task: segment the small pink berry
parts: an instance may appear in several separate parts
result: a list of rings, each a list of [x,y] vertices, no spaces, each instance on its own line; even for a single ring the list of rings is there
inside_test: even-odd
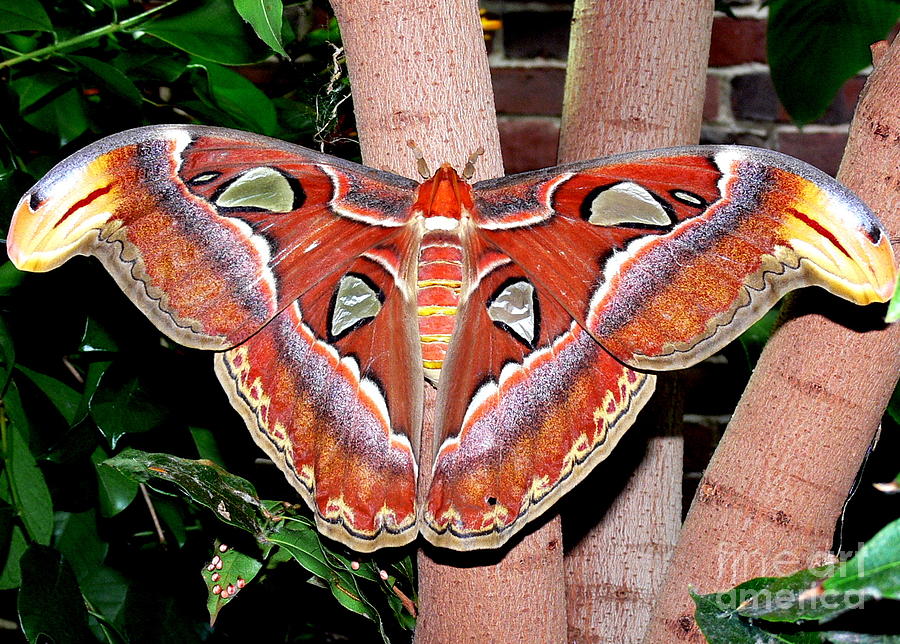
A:
[[[209,564],[207,567],[207,571],[213,571],[215,568],[214,564]]]
[[[380,570],[379,573],[380,578],[385,581],[388,579],[389,576],[386,570]]]
[[[236,583],[238,588],[242,588],[246,585],[246,581],[242,578],[237,578]]]
[[[212,564],[215,565],[221,562],[222,561],[220,556],[219,555],[215,555],[211,561]]]
[[[223,567],[223,565],[222,561],[220,561],[215,564],[215,568],[220,571]]]
[[[213,573],[211,576],[211,580],[215,582],[219,580],[220,578],[220,574],[218,573]]]
[[[236,589],[234,585],[232,584],[230,584],[227,588],[227,592],[232,595],[236,593]]]
[[[225,552],[229,549],[229,546],[223,543],[224,544],[220,544],[219,548],[218,548],[220,552],[224,553]]]
[[[226,588],[225,590],[222,590],[221,594],[219,595],[222,599],[226,599],[230,596]]]
[[[360,568],[360,563],[356,561],[351,561],[351,566],[352,570],[359,570]]]
[[[222,591],[221,585],[215,584],[212,589],[212,593],[215,595],[219,595]]]

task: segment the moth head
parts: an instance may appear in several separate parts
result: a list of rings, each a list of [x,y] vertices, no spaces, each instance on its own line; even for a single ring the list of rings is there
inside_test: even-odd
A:
[[[96,156],[87,162],[83,158],[74,163],[69,159],[56,166],[19,200],[11,223],[7,244],[8,256],[18,269],[41,272],[53,269],[75,254],[84,254],[82,249],[95,240],[100,231],[112,232],[114,205],[122,199],[123,192],[134,190],[137,186],[127,186],[114,172],[121,149]]]

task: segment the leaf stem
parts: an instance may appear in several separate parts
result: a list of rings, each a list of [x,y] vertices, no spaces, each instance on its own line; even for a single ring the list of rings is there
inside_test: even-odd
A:
[[[150,513],[155,530],[157,536],[160,544],[164,546],[166,545],[166,539],[162,527],[146,485],[143,483],[139,483],[139,488]]]
[[[170,0],[165,3],[132,17],[118,22],[114,22],[74,37],[0,62],[0,70],[26,61],[50,55],[54,55],[66,50],[77,47],[107,35],[132,28],[160,12],[166,9],[179,0]]]

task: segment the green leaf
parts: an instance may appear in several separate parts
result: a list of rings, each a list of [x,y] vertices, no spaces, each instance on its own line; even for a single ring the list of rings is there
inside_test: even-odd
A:
[[[172,499],[165,497],[160,497],[153,500],[153,504],[160,519],[167,531],[172,537],[179,548],[185,545],[187,538],[187,532],[184,521],[182,510],[184,506],[180,499]]]
[[[88,364],[87,371],[84,377],[83,389],[76,414],[76,418],[83,419],[90,413],[93,397],[96,392],[102,377],[112,364],[112,362],[99,360]]]
[[[114,622],[119,616],[125,603],[129,587],[129,582],[122,574],[115,570],[104,566],[94,567],[86,576],[80,578],[79,583],[83,595],[90,603],[93,610],[99,613],[109,622]]]
[[[83,101],[80,92],[74,88],[65,91],[39,108],[22,115],[27,123],[38,129],[48,133],[57,135],[61,146],[65,145],[75,139],[87,130],[89,125]]]
[[[115,516],[131,504],[138,492],[138,483],[123,475],[117,470],[111,467],[104,462],[108,457],[107,453],[102,447],[98,447],[91,456],[97,475],[98,485],[99,505],[102,516],[107,517]]]
[[[223,607],[232,601],[237,595],[257,574],[261,568],[263,562],[244,554],[217,541],[212,559],[203,567],[201,574],[208,590],[207,607],[210,618],[210,626],[214,624],[219,613]]]
[[[268,53],[262,46],[255,46],[258,40],[246,37],[248,33],[244,23],[231,2],[224,0],[202,0],[197,7],[186,12],[176,13],[183,5],[176,5],[174,10],[145,23],[141,23],[138,28],[182,50],[205,59],[227,65],[238,65],[256,62],[263,59]]]
[[[282,522],[279,531],[268,536],[269,541],[282,547],[305,569],[312,574],[323,579],[328,579],[331,570],[326,561],[318,535],[311,521],[302,516]]]
[[[274,134],[278,126],[276,111],[270,99],[251,82],[239,74],[221,65],[196,60],[188,67],[205,69],[207,75],[209,92],[216,105],[235,119],[244,127],[259,133],[270,135]]]
[[[17,269],[9,260],[0,266],[0,296],[7,296],[22,283],[25,277],[26,273]]]
[[[52,31],[53,27],[45,10],[38,0],[14,0],[16,1],[4,2],[0,7],[0,33],[15,31]]]
[[[890,323],[897,322],[900,318],[900,280],[898,280],[892,298],[889,303],[887,312],[885,318],[885,322]]]
[[[251,484],[244,479],[233,475],[211,462],[185,459],[166,454],[147,453],[132,449],[128,449],[104,463],[138,482],[146,482],[154,478],[172,482],[194,501],[214,511],[220,520],[256,535],[263,534],[265,517],[255,490]]]
[[[26,75],[15,74],[9,82],[9,87],[19,96],[19,110],[24,113],[31,107],[55,91],[64,91],[65,86],[71,82],[70,77],[54,70],[49,70]]]
[[[13,525],[9,545],[2,568],[0,572],[0,590],[4,590],[21,587],[21,577],[20,560],[22,556],[28,548],[28,543],[21,528],[17,525]]]
[[[6,428],[7,448],[6,459],[7,471],[15,505],[21,517],[30,538],[41,545],[49,544],[53,529],[53,508],[50,493],[42,472],[30,450],[28,442],[29,429],[17,388],[12,384],[7,391],[4,401],[5,409],[9,417],[9,422]]]
[[[70,55],[68,57],[93,75],[110,92],[119,96],[135,106],[140,106],[143,101],[140,91],[128,77],[112,65],[88,56]]]
[[[200,458],[213,462],[219,465],[224,465],[224,460],[219,449],[215,435],[213,431],[207,428],[197,427],[191,426],[189,430]]]
[[[97,532],[96,512],[93,508],[80,513],[60,512],[56,513],[54,535],[54,547],[61,552],[72,567],[78,579],[82,579],[88,575],[104,561],[109,547],[108,543],[100,539]]]
[[[897,384],[887,407],[887,414],[895,423],[900,424],[900,383]]]
[[[722,605],[718,600],[721,594],[699,595],[690,590],[691,597],[695,605],[695,619],[708,644],[767,644],[775,642],[784,642],[790,641],[778,638],[753,623],[741,618],[731,607]]]
[[[16,365],[17,370],[23,374],[41,390],[70,426],[82,420],[84,416],[78,417],[79,407],[82,394],[54,377],[37,372],[22,365]]]
[[[2,376],[0,376],[0,394],[5,391],[8,381],[12,374],[15,364],[15,348],[7,326],[4,320],[0,317],[0,359],[3,365],[2,372]]]
[[[341,38],[340,29],[336,18],[332,18],[326,27],[312,30],[307,34],[304,40],[306,45],[311,48],[318,47],[330,43],[338,45],[341,43]]]
[[[283,9],[283,4],[281,0],[234,0],[234,6],[241,17],[251,25],[258,36],[276,52],[283,56],[288,57],[281,40]]]
[[[385,642],[388,642],[379,612],[361,591],[357,578],[356,572],[351,569],[350,563],[346,558],[324,548],[312,522],[304,517],[293,517],[283,521],[278,532],[269,535],[268,540],[286,549],[302,567],[325,582],[338,602],[347,609],[375,621]],[[358,576],[369,577],[370,572],[363,572]]]
[[[826,595],[833,593],[840,593],[844,595],[843,602],[861,601],[868,598],[882,599],[880,598],[900,599],[900,518],[889,524],[868,541],[853,558],[839,566],[831,577],[823,582],[822,587]]]
[[[696,620],[710,643],[733,642],[737,644],[756,641],[822,641],[826,634],[809,631],[787,635],[774,635],[763,630],[758,620],[799,623],[812,620],[827,621],[849,610],[861,607],[867,599],[900,599],[900,518],[883,529],[861,548],[854,558],[835,567],[800,571],[786,577],[753,579],[725,592],[700,596],[692,593],[696,607]],[[838,634],[842,642],[856,641],[853,634]]]
[[[142,51],[124,51],[110,62],[130,78],[174,83],[186,70],[185,54],[179,55],[171,50],[167,50],[165,55]]]
[[[757,578],[741,584],[734,589],[718,595],[717,602],[721,605],[731,605],[737,613],[744,617],[759,618],[774,622],[795,622],[805,619],[815,619],[827,614],[821,610],[831,605],[832,597],[827,605],[817,600],[809,590],[816,588],[832,569],[821,570],[802,570],[786,577]]]
[[[123,363],[115,363],[99,377],[98,384],[89,404],[90,414],[110,444],[114,448],[120,438],[127,433],[147,432],[159,426],[167,419],[168,411],[149,398],[141,386],[138,376],[133,374]]]
[[[769,7],[767,46],[772,79],[781,102],[794,120],[801,125],[812,121],[821,116],[845,81],[871,63],[870,44],[885,37],[900,17],[900,4],[893,0],[771,0]]]
[[[115,352],[120,349],[115,341],[105,328],[92,318],[88,317],[86,321],[85,329],[78,350],[81,352]]]
[[[22,630],[30,643],[50,640],[58,644],[79,644],[94,640],[87,626],[87,613],[82,596],[70,567],[59,552],[50,548],[35,545],[30,547],[21,559],[22,585],[18,595],[17,605]]]

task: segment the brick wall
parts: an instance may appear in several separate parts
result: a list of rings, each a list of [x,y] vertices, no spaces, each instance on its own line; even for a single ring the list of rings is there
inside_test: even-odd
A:
[[[735,18],[717,14],[714,20],[704,108],[704,121],[701,143],[736,143],[776,149],[805,160],[832,174],[836,172],[847,135],[849,121],[864,81],[863,77],[849,80],[822,119],[799,130],[790,123],[775,94],[768,72],[765,47],[766,11],[757,0],[734,8]],[[503,26],[491,43],[491,65],[507,173],[554,165],[562,101],[572,2],[482,2],[483,7],[502,19]]]

